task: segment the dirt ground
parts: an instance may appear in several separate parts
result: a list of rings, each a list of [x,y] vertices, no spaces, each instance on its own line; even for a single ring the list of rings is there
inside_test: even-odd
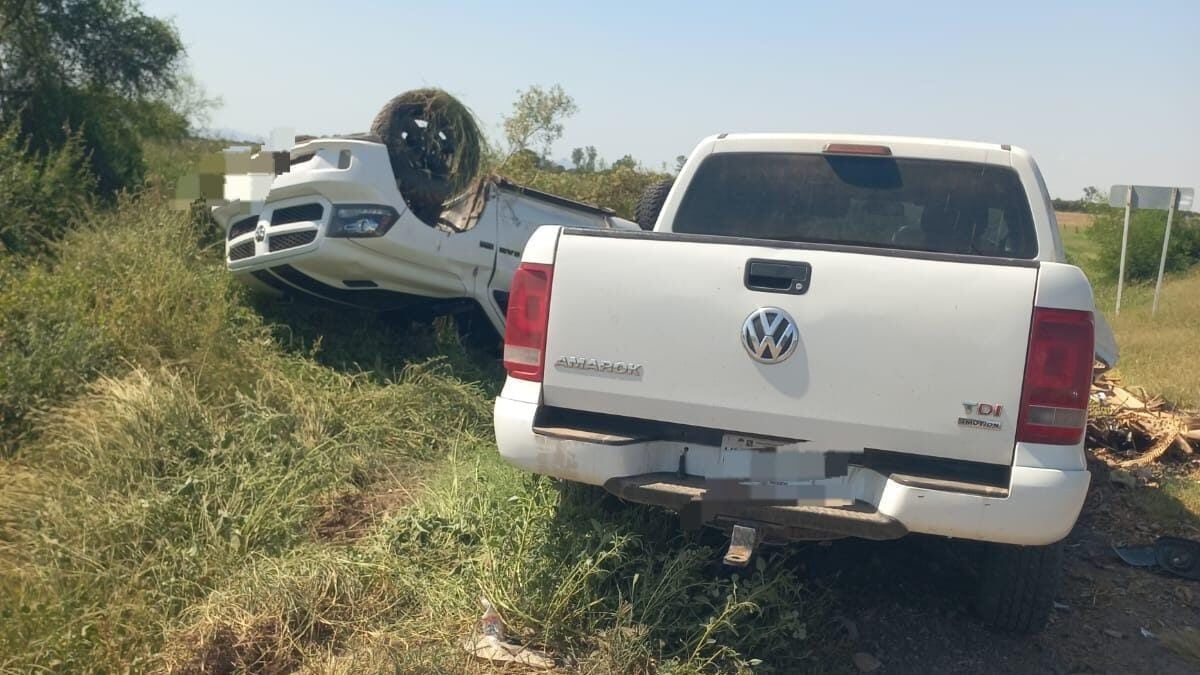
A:
[[[1055,211],[1057,221],[1060,226],[1083,227],[1090,227],[1093,223],[1095,218],[1092,214],[1072,212],[1067,212]]]
[[[1158,637],[1166,628],[1200,627],[1200,583],[1127,566],[1112,553],[1112,544],[1150,544],[1159,533],[1196,537],[1196,531],[1162,531],[1135,518],[1126,489],[1110,485],[1104,467],[1093,466],[1093,486],[1078,524],[1068,540],[1063,580],[1049,627],[1037,637],[1006,637],[987,630],[968,611],[973,586],[968,562],[973,552],[970,544],[913,536],[897,542],[839,541],[827,546],[814,546],[803,557],[814,580],[833,594],[846,639],[845,659],[828,667],[850,673],[859,673],[852,656],[859,651],[870,655],[882,665],[874,673],[1143,673],[1178,674],[1200,672],[1200,667],[1167,650]]]

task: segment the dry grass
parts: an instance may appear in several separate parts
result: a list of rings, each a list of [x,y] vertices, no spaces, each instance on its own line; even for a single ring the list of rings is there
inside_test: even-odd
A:
[[[1128,384],[1143,387],[1148,391],[1162,396],[1172,403],[1185,408],[1200,409],[1200,267],[1185,274],[1169,276],[1164,282],[1158,313],[1151,315],[1154,284],[1127,285],[1123,290],[1121,315],[1115,315],[1116,287],[1098,267],[1099,244],[1088,234],[1093,216],[1087,214],[1057,213],[1068,260],[1082,268],[1092,281],[1097,309],[1104,313],[1114,330],[1121,352],[1120,372]]]
[[[1093,223],[1095,218],[1093,214],[1074,212],[1056,212],[1056,219],[1061,228],[1083,228],[1090,227]]]
[[[1121,350],[1120,373],[1129,384],[1143,387],[1148,391],[1158,394],[1178,406],[1190,409],[1200,409],[1200,268],[1184,276],[1168,279],[1164,284],[1157,314],[1151,315],[1153,285],[1128,286],[1123,293],[1121,315],[1114,314],[1115,287],[1099,286],[1096,293],[1097,306],[1109,318]]]
[[[1164,632],[1161,636],[1161,641],[1168,649],[1187,660],[1193,665],[1200,669],[1200,630],[1189,627],[1185,627]]]

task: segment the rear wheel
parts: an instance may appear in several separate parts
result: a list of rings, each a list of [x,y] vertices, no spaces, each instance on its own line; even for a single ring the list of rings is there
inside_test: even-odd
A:
[[[1021,633],[1036,633],[1045,626],[1052,608],[1061,573],[1063,554],[1063,541],[1045,546],[1024,546],[992,544],[985,547],[980,569],[980,582],[976,599],[976,612],[984,622],[1001,631]]]
[[[634,221],[644,230],[652,230],[673,184],[674,179],[666,179],[650,185],[644,189],[634,209]]]

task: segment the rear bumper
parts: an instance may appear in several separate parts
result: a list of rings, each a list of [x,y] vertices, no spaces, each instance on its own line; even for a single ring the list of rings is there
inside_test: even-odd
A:
[[[601,486],[626,500],[662,506],[680,512],[686,524],[737,522],[753,522],[772,529],[783,538],[806,539],[851,536],[873,539],[891,539],[913,532],[1009,544],[1040,545],[1064,539],[1074,525],[1086,495],[1091,474],[1081,465],[1077,468],[1047,468],[1044,462],[1029,461],[1030,453],[1017,452],[1007,492],[999,496],[956,490],[951,486],[935,488],[903,482],[864,467],[851,466],[847,476],[817,482],[834,492],[849,496],[853,503],[843,507],[770,505],[751,502],[713,501],[710,480],[721,476],[720,448],[689,445],[686,474],[678,473],[681,444],[665,441],[612,445],[539,435],[533,429],[538,404],[501,396],[495,404],[495,428],[499,453],[512,464],[535,473]]]

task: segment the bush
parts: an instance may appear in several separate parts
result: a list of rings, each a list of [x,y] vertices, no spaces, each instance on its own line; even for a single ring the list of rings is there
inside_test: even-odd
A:
[[[114,211],[96,215],[89,225],[71,233],[54,249],[57,258],[20,266],[8,261],[0,288],[0,454],[28,429],[28,413],[61,401],[97,375],[117,373],[134,363],[152,367],[164,363],[186,364],[208,373],[205,382],[233,387],[247,358],[243,342],[267,339],[256,317],[233,298],[241,291],[213,256],[197,250],[198,228],[184,212],[172,211],[164,201],[129,199]]]
[[[1153,281],[1157,276],[1166,224],[1166,212],[1153,210],[1134,210],[1131,217],[1126,266],[1126,279],[1130,281]],[[1118,277],[1124,214],[1123,210],[1105,208],[1098,213],[1088,235],[1097,245],[1100,274],[1114,280]],[[1166,272],[1181,272],[1200,262],[1200,219],[1193,214],[1177,212],[1173,221],[1166,265]]]
[[[625,164],[603,171],[542,171],[537,165],[537,157],[532,153],[517,153],[500,169],[503,175],[521,184],[558,195],[612,209],[623,218],[632,218],[634,207],[642,192],[647,186],[670,176],[666,174],[647,171]]]
[[[15,126],[11,126],[0,135],[0,253],[37,253],[47,251],[52,242],[62,236],[70,225],[82,220],[91,208],[95,181],[86,168],[85,156],[78,135],[71,135],[62,148],[41,156],[31,153],[19,137]]]

